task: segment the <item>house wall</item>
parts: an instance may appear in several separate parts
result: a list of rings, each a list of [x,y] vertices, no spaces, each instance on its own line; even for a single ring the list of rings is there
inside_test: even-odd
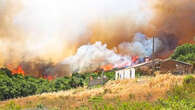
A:
[[[176,63],[171,61],[166,61],[168,62],[164,62],[160,64],[160,71],[165,72],[171,71],[175,71],[176,69]]]
[[[116,71],[115,74],[115,80],[122,79],[126,79],[135,78],[135,69],[133,68],[127,68],[129,69],[124,69]]]
[[[165,72],[170,72],[178,74],[185,74],[191,72],[191,66],[189,65],[174,61],[170,60],[168,61],[162,62],[160,65],[160,71]]]
[[[135,69],[139,71],[139,70],[146,74],[147,75],[153,74],[153,65],[154,63],[155,68],[154,66],[155,71],[161,71],[163,73],[172,72],[170,73],[180,74],[184,74],[193,73],[193,66],[189,64],[173,60],[169,59],[171,60],[155,60],[155,62],[153,63],[152,62],[143,64],[144,65],[138,65],[133,68],[137,68]],[[195,65],[194,68],[195,70]]]

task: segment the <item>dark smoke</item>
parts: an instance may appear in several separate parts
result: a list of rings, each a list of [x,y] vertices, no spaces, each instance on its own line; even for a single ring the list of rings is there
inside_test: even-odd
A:
[[[162,33],[157,36],[162,43],[163,46],[160,51],[161,52],[163,53],[164,52],[173,50],[177,47],[179,39],[178,40],[178,36],[177,38],[176,35],[169,33]]]
[[[179,39],[180,38],[176,37],[176,35],[170,33],[162,32],[156,35],[157,38],[158,36],[158,38],[161,42],[162,43],[160,49],[157,49],[159,50],[155,52],[156,57],[164,58],[169,57],[169,56],[178,45]],[[156,48],[156,45],[155,46]]]
[[[166,38],[173,40],[172,39],[172,37],[177,37],[173,39],[175,39],[179,42],[177,43],[180,44],[187,43],[185,42],[191,43],[195,42],[193,39],[194,39],[195,33],[195,1],[193,0],[176,0],[172,1],[166,0],[155,0],[154,7],[155,16],[151,23],[152,24],[153,24],[156,30],[153,31],[157,31],[161,33],[165,32],[166,33],[173,34],[169,37]],[[169,44],[167,45],[172,45],[170,44]],[[172,43],[171,41],[170,43]]]
[[[39,77],[48,76],[48,75],[58,77],[66,76],[70,76],[70,74],[71,74],[69,70],[70,70],[70,68],[68,64],[54,64],[53,62],[42,60],[38,58],[36,60],[32,61],[24,61],[20,63],[20,64],[25,72],[27,74],[31,76]]]

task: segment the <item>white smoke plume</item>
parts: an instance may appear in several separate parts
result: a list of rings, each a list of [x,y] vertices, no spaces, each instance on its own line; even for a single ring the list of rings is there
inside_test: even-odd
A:
[[[132,42],[131,43],[129,42],[125,42],[121,43],[118,47],[120,55],[121,54],[131,56],[137,56],[141,57],[150,56],[152,55],[153,45],[153,39],[151,38],[146,38],[148,37],[141,33],[136,33],[134,37]],[[162,44],[162,43],[158,38],[154,38],[154,50],[155,52],[159,50],[161,48]]]
[[[131,64],[131,57],[136,55],[137,56],[142,57],[151,56],[152,54],[152,38],[150,38],[148,39],[145,35],[140,33],[136,33],[135,37],[134,35],[134,39],[131,43],[129,42],[124,42],[118,45],[119,52],[118,54],[113,51],[115,50],[108,49],[106,44],[102,44],[101,42],[97,42],[93,44],[84,45],[79,48],[78,49],[75,55],[65,59],[63,63],[66,64],[70,64],[71,66],[72,72],[77,72],[82,73],[87,72],[94,71],[103,66],[108,64],[117,65],[123,64],[128,62],[128,64]],[[155,46],[155,51],[157,51],[160,49],[161,45],[161,41],[157,38],[155,38],[155,42],[156,48]]]
[[[74,72],[78,72],[82,73],[85,72],[94,71],[100,67],[107,64],[112,64],[116,63],[122,59],[123,57],[117,54],[112,50],[108,49],[106,44],[102,44],[101,42],[96,42],[95,44],[91,44],[85,45],[80,47],[75,55],[65,59],[64,62],[65,63],[71,64],[72,69]]]

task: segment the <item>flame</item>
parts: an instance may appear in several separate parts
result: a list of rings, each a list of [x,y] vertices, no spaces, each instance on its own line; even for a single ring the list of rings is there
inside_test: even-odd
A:
[[[113,65],[111,64],[109,64],[101,67],[104,71],[108,71],[113,69]]]
[[[21,65],[17,66],[17,68],[13,68],[12,65],[8,64],[10,65],[7,66],[8,70],[9,68],[12,73],[12,75],[17,74],[19,74],[24,76],[25,74],[24,70],[23,70]]]
[[[132,59],[132,63],[136,63],[136,61],[140,58],[137,56],[133,56]]]
[[[11,71],[12,75],[19,74],[19,75],[23,75],[24,76],[25,75],[25,71],[23,69],[21,65],[20,65],[16,67],[15,66],[11,64],[7,64],[6,67]],[[56,76],[48,75],[42,75],[42,78],[46,79],[50,81],[56,78]]]

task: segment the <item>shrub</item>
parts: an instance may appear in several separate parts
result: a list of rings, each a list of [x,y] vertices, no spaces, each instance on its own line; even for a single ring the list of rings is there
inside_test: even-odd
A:
[[[195,79],[192,75],[188,75],[184,78],[184,82],[182,83],[187,84],[195,84]]]
[[[191,75],[189,75],[184,78],[183,86],[186,91],[190,93],[195,92],[195,78]]]
[[[6,104],[6,108],[3,110],[22,110],[20,106],[21,105],[16,105],[12,100],[7,106]]]
[[[111,72],[105,72],[104,75],[110,80],[114,80],[115,78],[115,72],[113,71],[109,71]]]

